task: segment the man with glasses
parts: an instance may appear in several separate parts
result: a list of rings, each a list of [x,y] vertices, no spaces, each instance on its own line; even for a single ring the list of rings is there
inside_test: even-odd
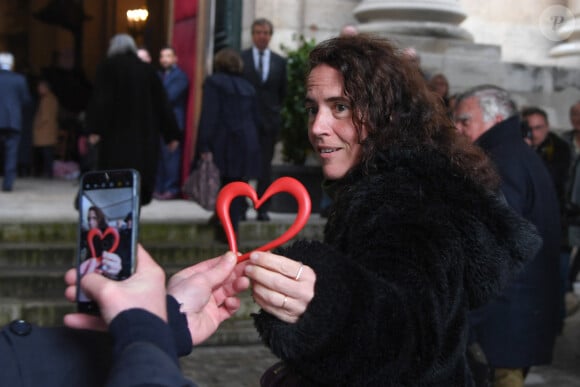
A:
[[[480,346],[491,370],[491,379],[493,387],[523,387],[525,378],[531,366],[551,364],[555,338],[561,328],[562,318],[561,310],[562,300],[559,256],[561,239],[559,208],[556,193],[549,174],[542,161],[523,140],[519,115],[507,91],[493,85],[482,85],[471,89],[458,96],[454,114],[457,130],[486,152],[496,166],[501,179],[500,189],[508,204],[517,212],[536,226],[543,241],[542,247],[538,253],[508,284],[499,297],[471,314],[470,346],[476,345]],[[479,380],[477,386],[488,385]]]

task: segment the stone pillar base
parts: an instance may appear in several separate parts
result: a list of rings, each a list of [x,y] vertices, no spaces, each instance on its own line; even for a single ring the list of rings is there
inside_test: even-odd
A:
[[[472,41],[473,37],[468,31],[460,27],[447,23],[431,21],[414,22],[412,21],[378,21],[365,23],[358,26],[359,31],[367,33],[394,34],[400,35],[423,36],[427,37],[456,39],[468,41]]]

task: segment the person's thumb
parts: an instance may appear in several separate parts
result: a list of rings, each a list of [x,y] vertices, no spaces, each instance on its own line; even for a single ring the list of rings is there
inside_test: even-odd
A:
[[[217,263],[217,264],[206,272],[206,275],[209,281],[215,286],[219,285],[225,281],[229,277],[233,271],[237,262],[236,255],[231,252],[227,252]]]
[[[99,273],[89,273],[82,277],[80,282],[81,288],[86,295],[91,299],[99,303],[101,291],[107,283],[111,281]]]

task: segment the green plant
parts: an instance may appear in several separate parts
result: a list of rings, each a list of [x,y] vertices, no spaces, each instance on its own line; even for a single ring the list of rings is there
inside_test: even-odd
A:
[[[287,93],[282,110],[282,126],[280,136],[282,143],[282,156],[284,161],[294,164],[300,165],[304,164],[307,155],[311,148],[308,140],[307,117],[304,107],[305,87],[305,79],[307,68],[307,60],[310,52],[316,44],[314,39],[306,40],[303,36],[299,36],[299,46],[295,49],[291,49],[286,46],[282,45],[281,48],[287,55],[287,74],[288,80],[287,89]]]

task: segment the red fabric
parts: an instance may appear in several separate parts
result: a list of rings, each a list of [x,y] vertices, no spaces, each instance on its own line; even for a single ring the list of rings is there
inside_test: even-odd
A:
[[[198,0],[174,0],[174,21],[176,22],[185,19],[195,18],[197,16],[198,4]]]
[[[190,168],[190,164],[193,154],[192,150],[195,142],[197,129],[194,125],[195,90],[197,86],[195,82],[195,74],[197,62],[196,54],[197,16],[197,0],[175,0],[174,5],[174,13],[175,17],[173,31],[173,39],[172,44],[179,59],[179,66],[186,74],[190,81],[188,104],[187,108],[183,144],[182,171],[181,182],[184,182],[189,174]]]

